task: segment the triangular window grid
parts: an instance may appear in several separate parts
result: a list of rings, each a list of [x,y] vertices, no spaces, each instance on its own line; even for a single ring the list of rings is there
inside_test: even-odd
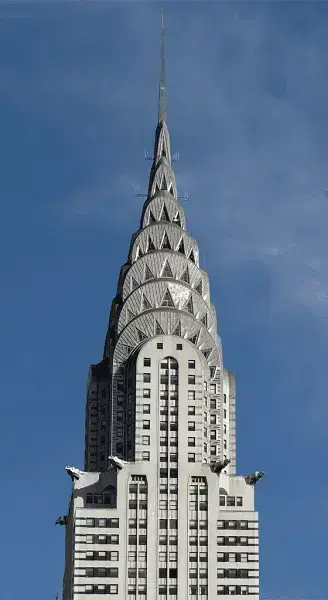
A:
[[[171,334],[172,335],[178,336],[181,337],[181,321],[178,321],[178,322],[175,326]]]
[[[164,332],[158,321],[156,319],[155,324],[155,335],[164,335]]]
[[[211,352],[211,349],[203,349],[201,350],[205,358],[208,359],[209,356]]]
[[[199,336],[199,332],[193,336],[189,338],[188,338],[190,342],[194,344],[195,345],[197,345],[198,340]]]
[[[148,237],[148,241],[147,252],[153,251],[156,250],[156,249],[151,237],[149,235]]]
[[[189,284],[190,284],[190,279],[189,270],[187,266],[186,268],[183,272],[180,278],[180,280],[185,282]]]
[[[201,319],[201,321],[204,325],[206,328],[208,325],[208,317],[206,312],[205,314]]]
[[[195,287],[195,290],[201,295],[203,295],[203,283],[201,279]]]
[[[139,285],[139,284],[135,278],[133,276],[131,279],[131,287],[132,291],[138,287]]]
[[[181,220],[179,212],[177,212],[177,213],[173,219],[173,223],[174,223],[178,225],[181,227]]]
[[[144,280],[147,281],[155,278],[151,271],[147,264],[145,267],[145,273]]]
[[[145,295],[146,294],[143,294],[142,303],[142,310],[148,310],[152,308],[152,307],[149,301]]]
[[[166,289],[165,293],[162,300],[161,304],[162,308],[164,306],[169,307],[173,307],[175,306],[170,293],[168,289]]]
[[[168,260],[166,260],[163,267],[161,275],[161,277],[172,278],[174,277],[170,266]]]
[[[147,335],[142,332],[141,330],[137,329],[136,329],[139,341],[143,341],[143,340],[147,339]]]
[[[194,263],[195,263],[195,258],[193,250],[192,249],[189,255],[189,259]]]
[[[135,316],[133,312],[131,310],[127,309],[127,322],[130,322],[133,318],[134,320]]]
[[[164,204],[161,212],[160,221],[170,222],[170,220],[167,209],[165,204]]]
[[[156,220],[152,212],[153,211],[150,211],[149,216],[149,224],[157,222],[156,221]]]
[[[192,296],[190,296],[184,307],[184,311],[185,310],[191,314],[194,314],[193,307],[193,303]]]
[[[171,247],[167,232],[165,232],[161,246],[162,249],[171,249]]]
[[[180,253],[185,255],[185,250],[183,238],[181,238],[181,239],[178,246],[177,251],[180,252]]]

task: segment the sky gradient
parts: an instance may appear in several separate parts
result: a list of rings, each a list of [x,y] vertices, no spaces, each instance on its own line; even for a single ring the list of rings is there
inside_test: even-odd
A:
[[[327,236],[328,202],[327,147],[328,125],[328,4],[324,2],[165,2],[167,41],[168,122],[173,152],[179,150],[180,160],[175,166],[179,194],[190,194],[184,204],[188,230],[199,242],[201,266],[208,270],[226,367],[236,372],[237,468],[240,475],[263,469],[267,475],[256,486],[256,506],[260,514],[261,600],[327,600],[327,459],[328,253]],[[159,2],[93,2],[9,2],[0,4],[0,143],[2,217],[0,222],[1,300],[0,323],[0,386],[3,410],[1,422],[2,470],[0,561],[3,571],[1,600],[54,600],[61,583],[64,560],[64,529],[54,525],[56,518],[67,511],[71,483],[64,470],[66,463],[83,469],[85,392],[89,364],[101,360],[111,300],[115,294],[120,266],[125,262],[132,233],[138,229],[142,203],[134,189],[147,190],[150,163],[144,160],[144,150],[152,152],[157,113],[160,25]]]

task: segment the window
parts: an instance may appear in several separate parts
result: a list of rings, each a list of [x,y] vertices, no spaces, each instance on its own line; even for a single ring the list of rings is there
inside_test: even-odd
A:
[[[236,505],[239,506],[243,506],[243,498],[241,497],[237,497],[236,500]]]
[[[144,358],[144,367],[150,367],[151,365],[151,359],[149,358]]]
[[[118,594],[118,585],[116,584],[110,584],[109,587],[109,594]]]
[[[163,349],[163,343],[157,343],[157,349]]]
[[[188,375],[188,384],[190,384],[194,385],[195,383],[195,375]]]
[[[228,496],[227,499],[227,506],[235,506],[235,497],[232,496]]]
[[[191,369],[195,369],[195,360],[188,360],[188,368]]]
[[[224,394],[224,403],[226,403],[226,394]]]
[[[195,454],[193,453],[188,453],[188,462],[195,462]]]
[[[143,407],[143,414],[150,414],[150,404],[144,404]]]
[[[188,390],[188,401],[194,401],[195,399],[195,391],[193,390]]]
[[[150,452],[148,451],[143,451],[142,454],[142,460],[146,461],[150,461]]]
[[[148,430],[150,429],[150,421],[148,420],[144,420],[143,423],[143,429]]]
[[[182,344],[177,344],[176,347],[177,350],[182,350]]]
[[[145,445],[150,445],[150,436],[143,436],[142,439],[142,444]]]
[[[226,497],[224,495],[220,495],[219,498],[219,505],[221,506],[225,506],[225,501]]]
[[[224,418],[228,417],[227,416],[226,410],[224,408]]]
[[[193,421],[188,421],[188,431],[195,431],[195,422]]]
[[[150,389],[146,389],[148,388],[144,389],[143,390],[143,397],[146,398],[150,398]]]
[[[144,373],[143,376],[143,382],[146,383],[150,383],[151,379],[151,374],[149,373]]]
[[[195,415],[195,406],[189,405],[188,408],[188,415]]]
[[[195,447],[195,437],[188,437],[188,446],[191,447]]]
[[[210,384],[210,393],[212,394],[216,394],[216,384]]]
[[[106,528],[107,526],[107,519],[105,518],[99,518],[98,523],[98,527],[101,528]]]

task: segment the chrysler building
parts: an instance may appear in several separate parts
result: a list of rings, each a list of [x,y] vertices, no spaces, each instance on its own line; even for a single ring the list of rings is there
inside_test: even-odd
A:
[[[120,270],[116,295],[112,302],[102,361],[90,367],[87,390],[84,470],[65,467],[72,480],[72,492],[67,515],[56,520],[66,529],[66,549],[63,600],[99,600],[104,597],[120,600],[208,600],[227,595],[249,595],[251,600],[259,599],[259,569],[258,516],[254,508],[254,488],[263,471],[241,476],[236,473],[235,381],[233,373],[224,367],[215,309],[211,299],[209,277],[200,264],[197,241],[189,234],[183,207],[180,203],[173,169],[166,113],[166,80],[164,50],[164,31],[162,26],[161,59],[157,127],[147,196],[142,209],[139,230],[132,235],[127,261]]]

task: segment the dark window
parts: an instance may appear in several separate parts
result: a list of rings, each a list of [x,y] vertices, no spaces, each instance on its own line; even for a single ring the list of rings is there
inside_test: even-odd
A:
[[[165,568],[159,568],[159,578],[166,578],[167,576],[167,569]]]
[[[157,349],[163,349],[163,343],[157,343]]]
[[[182,344],[177,344],[176,347],[177,350],[182,350]]]
[[[151,365],[151,359],[149,358],[144,358],[144,366],[146,367],[150,367]]]
[[[195,369],[195,360],[188,360],[188,368],[191,369]]]
[[[188,384],[195,384],[195,375],[188,375]]]
[[[177,578],[177,569],[175,568],[170,568],[169,571],[169,577],[172,578]]]
[[[146,383],[150,383],[151,379],[151,374],[149,373],[144,373],[143,376],[143,382]]]

